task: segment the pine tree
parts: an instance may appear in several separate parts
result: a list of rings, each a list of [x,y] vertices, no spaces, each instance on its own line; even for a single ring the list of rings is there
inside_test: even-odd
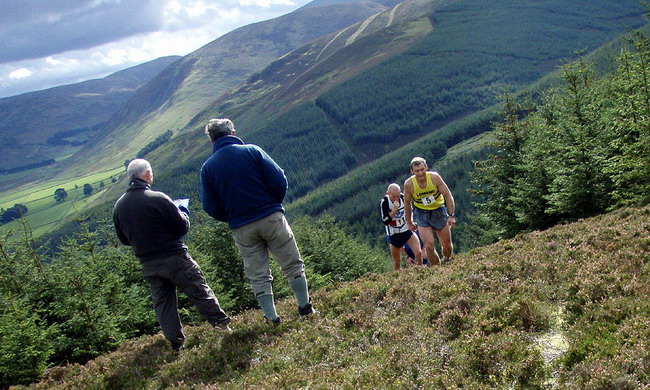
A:
[[[614,183],[612,194],[617,206],[650,202],[650,40],[642,34],[637,34],[633,42],[636,52],[624,51],[619,58],[619,70],[613,77],[609,94],[612,98],[615,109],[610,110],[611,114],[610,118],[613,132],[616,137],[612,144],[613,152],[607,162],[606,172],[610,175]]]
[[[525,176],[521,168],[523,148],[527,135],[527,128],[519,121],[521,113],[526,111],[523,104],[515,103],[507,92],[504,96],[504,107],[501,113],[503,121],[497,124],[494,134],[495,140],[490,146],[497,151],[485,160],[476,163],[476,170],[474,174],[474,180],[477,187],[476,193],[486,201],[478,205],[479,209],[500,228],[501,234],[510,237],[522,230],[525,226],[518,219],[518,211],[513,203],[514,189],[516,181]]]
[[[608,195],[611,189],[611,182],[603,172],[605,153],[608,142],[606,133],[602,131],[598,119],[603,109],[603,100],[600,95],[600,90],[595,70],[581,59],[563,68],[563,76],[567,86],[557,95],[553,104],[557,113],[557,120],[548,130],[549,144],[553,149],[546,152],[552,159],[546,158],[552,180],[548,198],[551,212],[562,217],[595,215],[605,210],[608,205]]]

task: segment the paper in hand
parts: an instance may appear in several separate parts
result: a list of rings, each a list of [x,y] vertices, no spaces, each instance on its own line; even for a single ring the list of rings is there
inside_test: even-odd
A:
[[[189,208],[189,198],[180,198],[182,199],[177,199],[173,200],[173,202],[177,207],[181,207]]]
[[[177,199],[173,200],[173,203],[182,211],[188,214],[189,216],[189,198],[180,198],[182,199]]]

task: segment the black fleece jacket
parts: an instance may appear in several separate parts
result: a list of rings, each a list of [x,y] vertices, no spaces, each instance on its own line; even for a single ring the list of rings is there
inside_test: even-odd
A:
[[[146,261],[185,251],[187,247],[183,242],[182,237],[188,232],[190,224],[188,216],[176,207],[169,196],[161,192],[152,191],[148,183],[143,180],[135,178],[130,184],[126,192],[119,198],[114,207],[113,214],[113,220],[118,238],[125,245],[132,247],[136,256],[142,261]]]

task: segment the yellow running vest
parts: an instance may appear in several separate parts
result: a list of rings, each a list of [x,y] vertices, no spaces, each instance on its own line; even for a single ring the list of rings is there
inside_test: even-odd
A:
[[[413,199],[415,207],[424,210],[434,210],[444,205],[445,201],[444,196],[439,192],[437,188],[432,182],[431,176],[427,171],[426,180],[426,188],[420,188],[415,175],[411,176],[412,183],[414,188]]]

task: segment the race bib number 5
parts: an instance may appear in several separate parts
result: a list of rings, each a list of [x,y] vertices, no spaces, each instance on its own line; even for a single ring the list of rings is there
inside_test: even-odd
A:
[[[422,203],[426,206],[436,203],[436,197],[432,195],[426,197],[421,199]]]

